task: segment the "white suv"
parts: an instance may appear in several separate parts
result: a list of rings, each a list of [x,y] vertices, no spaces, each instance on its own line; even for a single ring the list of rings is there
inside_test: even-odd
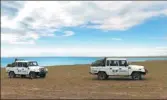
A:
[[[137,80],[141,80],[144,75],[148,72],[147,69],[144,68],[144,66],[136,65],[129,65],[127,60],[123,58],[104,58],[106,59],[99,60],[93,63],[92,64],[90,68],[90,74],[97,75],[98,77],[98,79],[102,80],[106,79],[110,76],[130,76],[133,78],[131,79]]]
[[[36,61],[30,61],[18,60],[11,64],[8,64],[7,68],[6,66],[6,72],[7,72],[9,77],[12,78],[16,77],[18,75],[22,77],[26,77],[27,76],[31,78],[32,80],[32,78],[36,78],[38,76],[44,78],[45,78],[46,75],[48,71],[48,69],[40,66],[38,64]]]

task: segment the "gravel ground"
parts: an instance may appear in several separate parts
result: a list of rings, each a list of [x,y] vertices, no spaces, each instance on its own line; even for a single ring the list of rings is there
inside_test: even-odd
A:
[[[89,65],[84,65],[64,66],[48,67],[49,71],[49,72],[45,79],[33,79],[33,80],[26,78],[19,78],[9,79],[3,68],[1,68],[1,98],[4,99],[12,99],[10,98],[17,99],[167,99],[167,61],[146,61],[148,62],[132,63],[135,64],[144,65],[148,70],[149,71],[148,75],[145,76],[144,80],[136,81],[132,80],[128,78],[115,78],[111,77],[107,80],[102,81],[98,80],[97,81],[97,77],[89,74]]]

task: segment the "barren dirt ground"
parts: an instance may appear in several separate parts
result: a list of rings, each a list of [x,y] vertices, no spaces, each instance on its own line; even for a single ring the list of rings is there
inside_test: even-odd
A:
[[[135,64],[144,65],[148,70],[149,71],[148,75],[146,75],[144,80],[136,81],[126,78],[110,78],[107,80],[102,81],[98,80],[97,81],[97,77],[89,74],[89,65],[81,65],[67,66],[47,67],[49,68],[49,72],[46,78],[44,79],[33,79],[33,80],[26,78],[19,78],[9,79],[3,68],[1,70],[1,98],[4,99],[11,99],[9,98],[21,99],[67,99],[65,98],[72,99],[92,99],[90,98],[97,99],[152,99],[161,99],[167,99],[167,61],[146,61],[148,62],[132,63]]]

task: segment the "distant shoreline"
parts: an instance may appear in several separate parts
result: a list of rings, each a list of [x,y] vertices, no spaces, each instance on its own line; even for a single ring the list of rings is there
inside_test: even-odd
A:
[[[106,57],[119,58],[162,58],[160,57],[165,58],[167,58],[167,56],[34,56],[30,57],[32,56],[27,57],[22,56],[18,57],[0,57],[3,58],[23,58],[21,57],[26,58],[32,58],[32,57],[36,58],[40,57],[45,58],[50,57],[48,58],[61,57],[59,58],[63,57],[61,58],[66,57],[72,57],[76,58],[80,57],[87,58],[85,57],[96,58],[102,58]]]
[[[154,62],[167,61],[167,60],[148,60],[144,61],[133,61],[130,63],[139,63],[150,62]],[[74,64],[72,65],[57,65],[49,66],[45,66],[43,67],[48,67],[61,66],[73,66],[86,65],[91,65],[89,64]]]
[[[55,67],[60,66],[58,67],[63,66],[78,66],[89,65],[91,64],[75,64],[69,65],[71,64],[67,65],[56,65],[44,66],[45,67]],[[148,60],[144,61],[133,61],[130,63],[139,63],[150,62],[154,62],[167,61],[167,60]],[[1,67],[1,68],[5,68],[6,66],[5,67]]]

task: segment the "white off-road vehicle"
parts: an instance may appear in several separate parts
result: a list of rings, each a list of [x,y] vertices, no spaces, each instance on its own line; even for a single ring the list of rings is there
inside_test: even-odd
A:
[[[38,64],[36,61],[28,61],[22,60],[18,60],[13,63],[11,64],[8,64],[6,68],[6,72],[7,72],[9,77],[12,78],[16,77],[17,76],[26,77],[30,77],[31,79],[39,77],[44,78],[45,78],[46,74],[48,73],[48,69],[40,66]]]
[[[103,80],[107,79],[110,76],[129,76],[127,77],[131,76],[133,78],[131,79],[137,80],[141,80],[145,74],[149,72],[148,71],[144,66],[136,65],[129,65],[128,61],[124,58],[104,58],[104,59],[96,61],[97,62],[92,63],[91,67],[90,68],[90,72],[88,73],[95,75],[99,76],[98,77],[98,79]]]

